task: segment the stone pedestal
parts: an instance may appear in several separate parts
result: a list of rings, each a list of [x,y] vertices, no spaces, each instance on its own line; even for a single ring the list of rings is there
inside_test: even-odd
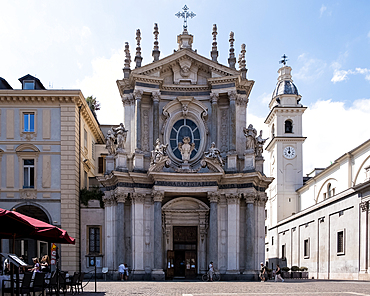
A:
[[[237,169],[237,154],[229,154],[231,155],[227,155],[227,171],[235,171],[236,173]]]
[[[136,171],[140,172],[144,171],[144,154],[140,153],[135,153],[134,158],[134,171]]]
[[[106,158],[106,173],[111,173],[114,169],[114,156],[112,155],[108,155]]]
[[[115,170],[117,171],[126,172],[128,171],[127,164],[127,155],[125,151],[121,151],[123,152],[117,152],[116,157],[115,155],[116,166]]]
[[[255,170],[261,172],[263,175],[263,168],[264,158],[261,156],[257,156],[255,159]]]
[[[244,167],[243,172],[252,172],[256,170],[256,168],[255,155],[254,150],[250,149],[248,150],[246,150],[244,154]]]

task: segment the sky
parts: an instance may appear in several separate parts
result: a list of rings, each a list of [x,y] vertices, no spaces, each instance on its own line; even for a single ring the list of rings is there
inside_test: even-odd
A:
[[[279,61],[283,53],[288,56],[288,65],[292,67],[292,76],[302,98],[301,103],[308,108],[303,116],[303,135],[307,137],[304,146],[304,174],[309,173],[315,167],[327,167],[337,158],[369,139],[370,89],[370,1],[363,0],[353,1],[298,1],[294,0],[278,1],[269,0],[247,1],[196,0],[182,1],[175,0],[137,1],[102,1],[90,0],[68,1],[40,0],[34,1],[0,0],[0,75],[15,89],[22,87],[18,79],[28,74],[38,77],[47,89],[81,89],[85,97],[92,95],[100,102],[101,108],[97,113],[100,124],[117,124],[123,120],[123,108],[115,80],[123,78],[124,56],[124,43],[129,42],[132,60],[135,55],[136,39],[136,29],[141,29],[143,65],[152,62],[153,36],[153,25],[158,22],[159,34],[160,58],[170,55],[177,46],[177,35],[181,33],[183,22],[174,15],[186,5],[197,15],[188,21],[188,32],[194,36],[193,48],[200,54],[209,58],[212,45],[212,26],[217,23],[218,31],[217,39],[220,63],[227,65],[230,31],[235,32],[235,54],[239,55],[241,43],[245,43],[247,47],[246,57],[248,71],[247,78],[256,81],[248,101],[247,122],[264,131],[264,135],[268,134],[264,121],[269,111],[268,105],[278,77]]]

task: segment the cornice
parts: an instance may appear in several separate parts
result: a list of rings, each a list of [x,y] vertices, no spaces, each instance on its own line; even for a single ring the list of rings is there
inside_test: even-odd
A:
[[[285,137],[281,136],[277,136],[273,138],[272,139],[268,144],[265,149],[266,151],[270,151],[269,150],[277,141],[282,142],[303,142],[305,141],[307,137],[297,136]]]
[[[270,124],[274,117],[274,116],[277,112],[296,113],[302,113],[308,108],[306,107],[300,106],[302,107],[288,107],[274,106],[266,118],[266,119],[264,123],[269,124]]]
[[[83,106],[81,109],[81,114],[93,133],[96,138],[98,144],[104,143],[104,135],[100,129],[99,125],[91,111],[81,91],[79,90],[0,90],[0,102],[2,105],[7,104],[11,105],[22,104],[22,106],[28,103],[32,104],[32,107],[37,107],[37,105],[46,104],[57,105],[58,108],[62,104],[74,104],[78,107]]]

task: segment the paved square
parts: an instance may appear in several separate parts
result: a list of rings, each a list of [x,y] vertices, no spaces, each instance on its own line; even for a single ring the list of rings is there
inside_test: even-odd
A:
[[[345,295],[352,296],[350,295],[370,296],[370,282],[350,281],[328,281],[306,280],[304,281],[287,281],[283,283],[270,281],[264,283],[258,282],[199,282],[195,281],[189,282],[181,281],[177,282],[173,281],[159,282],[97,282],[97,289],[98,293],[93,293],[95,288],[94,283],[90,282],[83,291],[90,292],[83,295],[107,296],[116,295],[144,295],[183,296],[239,296],[262,295],[266,296],[303,295],[321,295],[328,296]]]

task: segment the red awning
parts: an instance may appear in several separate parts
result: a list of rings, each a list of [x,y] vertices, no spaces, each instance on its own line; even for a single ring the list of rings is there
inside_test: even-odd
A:
[[[0,208],[0,238],[29,238],[51,242],[58,243],[75,244],[75,239],[69,236],[66,231],[57,227],[44,222],[19,213],[15,211],[10,211]]]

